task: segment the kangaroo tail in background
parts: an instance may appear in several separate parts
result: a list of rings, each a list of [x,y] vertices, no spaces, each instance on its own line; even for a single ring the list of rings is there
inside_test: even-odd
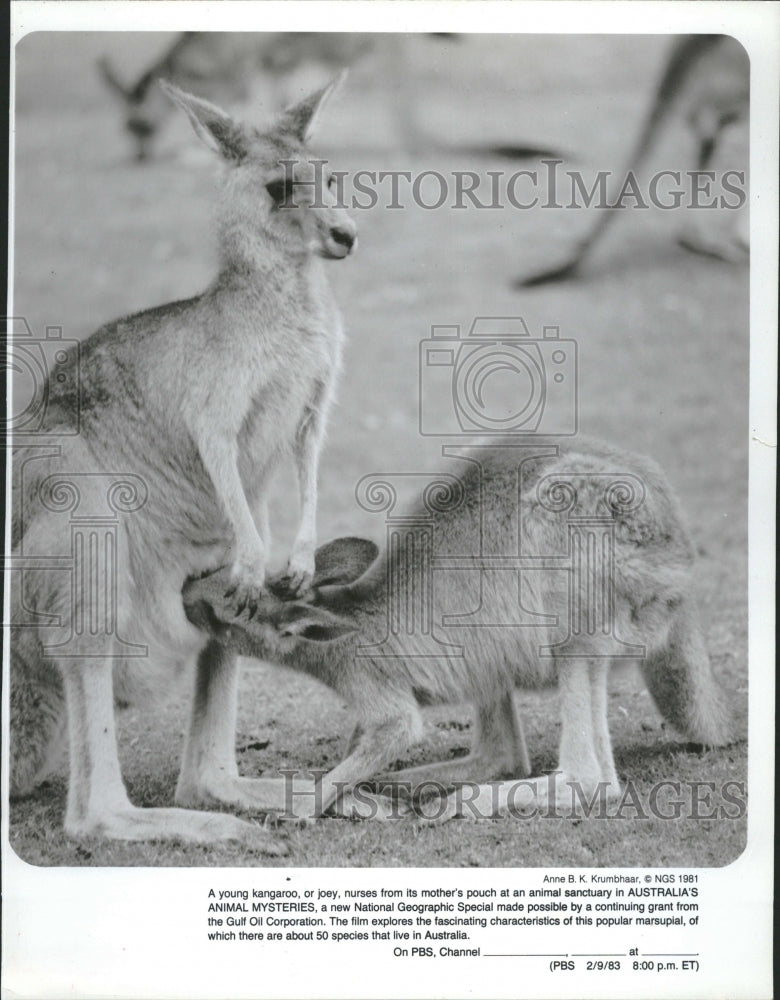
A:
[[[645,682],[661,714],[680,732],[694,742],[712,746],[726,745],[733,739],[731,713],[725,694],[713,674],[693,603],[685,600],[678,610],[666,646],[648,655],[642,666]]]

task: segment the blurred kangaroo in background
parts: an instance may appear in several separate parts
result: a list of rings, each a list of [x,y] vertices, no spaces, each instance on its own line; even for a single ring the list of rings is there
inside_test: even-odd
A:
[[[682,112],[695,139],[697,148],[695,169],[702,172],[710,167],[725,130],[747,121],[749,108],[750,68],[748,56],[741,44],[729,36],[715,34],[683,36],[674,43],[643,126],[617,178],[620,186],[629,171],[636,173],[645,166],[648,156],[670,115]],[[680,243],[688,249],[735,262],[744,260],[749,245],[748,216],[746,210],[738,212],[737,224],[733,230],[711,236],[701,227],[681,235]],[[516,285],[523,287],[564,279],[576,274],[616,217],[616,213],[607,209],[599,209],[595,223],[564,262],[526,277],[518,278]],[[620,191],[614,190],[608,200],[611,205]]]
[[[121,101],[125,116],[125,126],[135,142],[136,159],[142,161],[150,157],[154,142],[170,114],[171,107],[154,84],[161,78],[207,99],[228,103],[247,101],[254,77],[260,75],[271,81],[274,104],[278,107],[287,99],[283,86],[301,66],[315,65],[330,75],[358,61],[373,50],[380,50],[386,58],[387,68],[393,75],[392,98],[404,144],[414,146],[421,139],[417,128],[405,59],[406,35],[395,33],[384,34],[324,32],[235,33],[219,32],[184,32],[130,86],[122,82],[106,57],[98,65],[103,79]],[[452,37],[444,32],[423,37]]]
[[[178,804],[204,803],[253,809],[257,794],[238,778],[235,764],[226,771],[212,733],[235,724],[237,673],[235,656],[206,638],[186,620],[180,596],[184,579],[231,560],[230,587],[239,602],[255,601],[264,583],[268,541],[266,501],[269,481],[283,456],[293,454],[300,479],[301,517],[287,572],[292,591],[305,587],[313,572],[318,459],[342,349],[342,323],[320,259],[344,259],[356,245],[356,229],[310,161],[305,144],[333,83],[287,111],[265,132],[240,125],[214,105],[165,84],[166,93],[185,111],[199,137],[218,154],[224,168],[217,222],[221,269],[212,284],[198,297],[153,308],[106,325],[86,339],[68,360],[71,377],[47,383],[46,421],[40,432],[59,447],[45,452],[21,449],[15,459],[14,552],[71,558],[70,528],[62,521],[62,499],[75,491],[81,509],[103,510],[106,474],[132,481],[147,498],[140,508],[119,518],[114,568],[98,566],[96,590],[51,569],[27,568],[13,597],[11,720],[12,793],[30,792],[58,755],[66,705],[70,747],[70,779],[65,827],[73,835],[95,834],[126,840],[177,838],[205,842],[233,837],[275,854],[283,848],[263,830],[226,814],[170,809],[137,809],[129,803],[119,768],[114,725],[112,667],[124,698],[146,683],[166,685],[179,664],[198,655],[194,706],[176,797]],[[102,656],[92,651],[90,629],[102,611],[103,590],[116,586],[116,608],[110,612]],[[23,611],[45,624],[58,615],[71,646],[60,659],[48,633],[23,623]],[[127,642],[149,650],[146,657],[122,658]]]
[[[290,599],[271,579],[254,612],[238,612],[226,596],[227,570],[188,583],[183,590],[187,616],[230,650],[303,671],[332,687],[351,705],[359,722],[345,760],[323,778],[318,799],[295,787],[293,810],[301,815],[328,808],[349,786],[379,774],[421,737],[420,704],[473,702],[476,725],[470,756],[386,774],[378,781],[418,786],[423,782],[483,781],[507,775],[525,777],[532,768],[512,695],[516,687],[534,689],[557,684],[560,694],[561,734],[558,766],[562,784],[576,781],[588,796],[604,784],[610,797],[620,794],[607,719],[607,680],[612,660],[645,649],[640,664],[646,685],[663,716],[691,741],[718,746],[730,739],[729,711],[723,694],[713,676],[692,597],[693,551],[676,497],[656,464],[597,441],[582,439],[563,444],[540,437],[524,454],[500,441],[473,451],[455,471],[461,486],[460,502],[435,506],[421,502],[406,513],[408,523],[433,518],[433,542],[380,553],[371,541],[341,538],[318,549],[313,593],[304,601]],[[566,565],[555,561],[570,552],[569,517],[614,525],[614,560],[604,576],[586,568],[582,549]],[[469,555],[515,551],[528,560],[519,585],[505,579],[485,604],[476,557],[469,566]],[[442,655],[434,655],[420,628],[390,609],[392,594],[406,609],[432,586],[434,598],[432,621]],[[420,575],[424,559],[465,557],[466,568],[436,570],[432,585]],[[289,810],[284,783],[278,778],[268,809]],[[476,608],[494,616],[494,624],[452,623],[452,616],[474,618]],[[546,619],[540,624],[512,626],[526,609]],[[606,484],[628,479],[641,502]],[[529,783],[540,800],[547,795],[547,778]]]

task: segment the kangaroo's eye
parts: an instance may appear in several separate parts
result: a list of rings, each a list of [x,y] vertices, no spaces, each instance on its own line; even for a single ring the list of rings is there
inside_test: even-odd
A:
[[[280,178],[269,182],[266,186],[266,189],[276,205],[290,205],[292,201],[294,183],[292,179],[288,178]]]

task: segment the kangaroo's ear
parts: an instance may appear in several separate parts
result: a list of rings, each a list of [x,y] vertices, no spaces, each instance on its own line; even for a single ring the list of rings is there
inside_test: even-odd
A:
[[[315,570],[312,584],[315,588],[328,585],[345,585],[354,582],[373,564],[379,553],[377,545],[370,540],[353,537],[344,537],[333,540],[318,548],[315,554]]]
[[[98,70],[102,78],[108,87],[121,97],[125,101],[129,99],[131,91],[119,79],[116,75],[109,62],[108,58],[104,57],[97,61]]]
[[[248,147],[246,134],[241,126],[233,120],[231,116],[213,104],[184,91],[167,81],[160,79],[159,84],[164,93],[184,110],[199,138],[210,148],[219,153],[227,160],[239,161],[247,155]]]
[[[340,618],[323,608],[303,603],[287,605],[275,623],[277,631],[283,636],[293,636],[315,642],[329,642],[355,633],[357,629],[353,624]]]
[[[285,111],[278,122],[278,127],[280,131],[291,133],[302,142],[308,141],[313,132],[320,114],[325,105],[330,98],[341,85],[348,72],[345,68],[340,74],[324,87],[313,93]]]

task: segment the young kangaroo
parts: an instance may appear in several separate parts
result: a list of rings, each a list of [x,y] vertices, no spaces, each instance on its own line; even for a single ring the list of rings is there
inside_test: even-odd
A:
[[[682,108],[697,147],[695,170],[703,171],[709,168],[725,129],[747,119],[749,95],[749,58],[740,43],[727,35],[692,35],[682,37],[674,43],[645,121],[618,177],[621,185],[629,171],[641,171],[662,128],[675,110]],[[601,209],[594,224],[563,263],[516,281],[520,288],[563,279],[575,275],[616,217],[616,212]],[[679,241],[689,249],[733,261],[744,260],[748,236],[738,228],[728,239],[710,240],[704,235],[684,234]],[[609,201],[616,199],[619,191],[613,191]]]
[[[676,497],[654,463],[587,438],[563,444],[540,438],[519,449],[499,441],[475,449],[449,479],[450,506],[428,490],[403,522],[433,525],[418,541],[398,536],[381,556],[371,541],[342,538],[318,550],[313,594],[305,601],[290,600],[271,581],[255,612],[238,613],[224,594],[227,570],[188,583],[183,592],[187,616],[230,650],[289,666],[320,679],[352,704],[359,723],[345,759],[323,779],[317,803],[325,810],[346,787],[378,774],[420,737],[419,704],[473,701],[476,721],[475,741],[469,757],[403,770],[381,780],[417,784],[430,779],[446,782],[528,775],[531,766],[513,699],[514,689],[558,685],[561,701],[560,782],[575,781],[590,795],[603,782],[612,796],[619,792],[607,720],[607,679],[612,659],[637,658],[652,696],[664,717],[692,741],[718,746],[729,740],[729,711],[713,675],[697,620],[692,593],[693,553]],[[295,811],[311,812],[316,800],[296,794]],[[284,791],[280,782],[274,807],[285,809]],[[535,794],[544,799],[548,780],[538,779]],[[422,573],[424,562],[432,567],[431,578]],[[592,560],[606,559],[600,573]]]
[[[194,706],[175,800],[179,803],[256,807],[257,787],[238,779],[231,734],[227,748],[214,742],[215,730],[235,724],[237,674],[235,656],[206,638],[187,621],[180,601],[183,580],[230,560],[233,568],[224,582],[241,604],[256,601],[264,583],[268,538],[265,502],[269,481],[281,458],[292,453],[300,479],[301,518],[286,573],[292,591],[305,588],[314,570],[317,461],[342,349],[343,331],[321,258],[344,259],[355,246],[356,228],[308,162],[305,142],[333,84],[290,109],[266,132],[242,126],[211,104],[166,85],[166,92],[185,111],[198,135],[218,153],[224,168],[218,220],[220,267],[214,282],[199,296],[144,311],[100,328],[65,359],[46,386],[46,418],[34,444],[15,455],[14,557],[43,557],[25,564],[14,591],[12,650],[12,785],[17,795],[31,790],[56,756],[66,708],[70,745],[70,774],[66,831],[125,839],[182,838],[202,842],[236,837],[274,853],[282,848],[263,831],[230,815],[174,809],[137,809],[129,803],[119,769],[114,729],[112,668],[124,697],[146,683],[165,683],[181,661],[198,656]],[[104,557],[95,555],[95,527],[74,544],[70,528],[92,510],[117,527]],[[87,553],[73,571],[65,572],[77,556],[76,543]]]

